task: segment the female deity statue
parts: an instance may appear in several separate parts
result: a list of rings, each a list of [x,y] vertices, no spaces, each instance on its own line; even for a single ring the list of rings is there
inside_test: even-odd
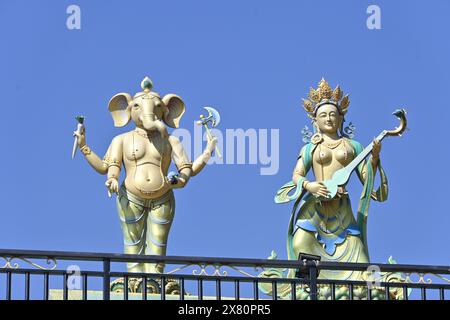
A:
[[[365,263],[369,262],[369,258],[366,234],[366,225],[370,199],[377,201],[385,201],[388,193],[388,188],[386,176],[381,166],[379,157],[381,148],[381,141],[374,139],[371,156],[366,160],[361,162],[356,169],[359,178],[363,185],[363,190],[360,200],[357,213],[357,219],[354,217],[349,197],[345,185],[339,186],[337,194],[331,199],[326,199],[329,193],[324,181],[331,179],[336,171],[345,167],[363,150],[361,144],[351,138],[343,131],[344,118],[348,110],[349,104],[348,95],[344,96],[339,86],[332,90],[328,83],[322,78],[317,90],[311,88],[308,97],[304,102],[304,109],[312,120],[315,132],[308,143],[302,147],[297,160],[291,181],[280,188],[275,197],[275,202],[283,203],[295,200],[289,224],[287,239],[288,259],[298,259],[300,253],[310,254],[320,256],[322,261]],[[321,270],[319,278],[346,280],[361,280],[362,272]],[[374,193],[374,176],[378,170],[381,180],[380,188]],[[316,181],[307,180],[307,173],[311,168]]]

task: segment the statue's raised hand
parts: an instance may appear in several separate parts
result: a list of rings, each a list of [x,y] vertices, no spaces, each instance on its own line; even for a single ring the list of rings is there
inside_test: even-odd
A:
[[[217,137],[212,137],[212,139],[208,139],[206,149],[211,155],[214,150],[216,146],[218,141]]]
[[[86,145],[85,128],[86,127],[82,126],[80,131],[74,131],[73,133],[73,137],[77,137],[77,143],[79,148],[81,148]]]
[[[327,197],[327,196],[329,192],[325,185],[321,182],[309,182],[304,185],[305,189],[316,197]]]

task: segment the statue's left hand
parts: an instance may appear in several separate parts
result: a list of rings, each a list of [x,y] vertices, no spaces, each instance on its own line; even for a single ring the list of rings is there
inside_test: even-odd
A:
[[[218,139],[216,138],[218,137],[213,137],[212,139],[208,139],[207,145],[206,148],[209,152],[211,154],[214,150],[217,144]]]
[[[381,149],[381,141],[374,139],[373,142],[372,155],[372,159],[378,162]]]

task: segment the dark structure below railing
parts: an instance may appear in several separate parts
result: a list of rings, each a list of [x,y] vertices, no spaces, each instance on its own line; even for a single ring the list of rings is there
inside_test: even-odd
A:
[[[255,259],[187,257],[175,256],[151,256],[116,254],[17,250],[2,250],[0,252],[0,272],[4,277],[0,281],[0,299],[64,299],[119,299],[178,299],[182,300],[189,299],[249,299],[253,300],[268,299],[308,299],[312,300],[319,299],[388,299],[448,299],[450,266],[433,266],[390,264],[363,264],[320,262],[308,260],[299,261]],[[390,281],[378,282],[376,277],[360,281],[321,279],[320,270],[337,270],[360,271],[366,274],[375,269],[385,275],[393,275]],[[125,269],[125,263],[159,263],[166,265],[165,274],[127,273],[116,269]],[[293,278],[260,276],[269,269],[295,269],[297,277]],[[51,288],[55,278],[63,279],[56,288]],[[32,286],[32,282],[39,282],[39,286]],[[20,265],[27,264],[27,269]],[[168,266],[175,266],[170,271]],[[262,272],[253,274],[257,270]]]

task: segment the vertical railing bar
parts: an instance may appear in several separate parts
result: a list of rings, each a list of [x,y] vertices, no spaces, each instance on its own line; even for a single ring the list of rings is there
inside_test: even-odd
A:
[[[6,300],[11,300],[12,281],[12,275],[10,271],[7,271],[6,274],[7,279],[6,290]]]
[[[445,290],[442,286],[439,290],[440,294],[440,300],[445,300]]]
[[[184,277],[180,278],[180,300],[184,300],[184,278],[182,278]]]
[[[44,274],[44,300],[48,300],[49,298],[49,274],[50,273],[46,272]]]
[[[68,300],[68,284],[67,286],[68,278],[68,274],[66,273],[64,273],[63,278],[63,300]]]
[[[389,285],[386,284],[385,287],[385,300],[390,300],[390,291],[389,293],[390,288]]]
[[[203,300],[203,281],[202,279],[198,279],[198,300]]]
[[[105,258],[103,261],[103,300],[110,300],[110,273],[111,263],[110,259]]]
[[[313,300],[317,300],[317,268],[315,264],[315,263],[311,265],[310,264],[309,271],[310,291],[310,299]]]
[[[254,280],[253,282],[254,296],[254,300],[259,300],[259,293],[258,284],[258,280]]]
[[[124,289],[123,287],[124,293],[123,298],[124,300],[128,300],[129,299],[128,292],[129,283],[129,279],[128,275],[125,275],[124,278]]]
[[[28,272],[26,273],[25,274],[25,300],[30,300],[30,273]]]
[[[336,287],[335,283],[332,283],[331,286],[331,299],[332,301],[336,300],[335,292],[336,288]]]
[[[240,282],[239,280],[235,280],[234,285],[235,283],[235,300],[240,300]]]
[[[166,300],[166,293],[165,289],[166,283],[166,279],[163,275],[160,279],[161,281],[161,300]]]
[[[142,280],[142,285],[141,289],[142,295],[142,300],[146,300],[148,299],[147,294],[147,278],[145,275]]]
[[[291,284],[291,300],[296,300],[296,284],[297,283],[293,282]]]
[[[421,300],[427,300],[426,295],[426,287],[421,287]]]
[[[217,300],[221,300],[221,281],[222,280],[218,279],[216,281],[216,298]]]
[[[368,285],[367,290],[368,288],[368,299],[369,301],[372,300],[372,290],[374,289],[372,285]]]
[[[88,283],[88,276],[85,272],[85,274],[83,274],[83,281],[82,298],[83,300],[87,300]]]
[[[353,284],[350,284],[349,287],[349,300],[353,300],[354,299],[353,294],[354,287]]]
[[[403,288],[403,298],[404,300],[408,300],[408,289],[406,285],[404,285]]]
[[[277,289],[277,285],[276,281],[272,281],[272,300],[277,300],[278,298]]]

